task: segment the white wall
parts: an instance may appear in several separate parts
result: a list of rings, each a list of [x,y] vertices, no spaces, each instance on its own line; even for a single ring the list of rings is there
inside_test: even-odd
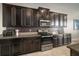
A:
[[[23,6],[27,7],[38,8],[39,6],[42,7],[48,8],[52,11],[62,13],[68,14],[68,17],[67,28],[65,28],[65,32],[70,33],[72,33],[72,36],[75,40],[75,38],[79,38],[79,30],[73,30],[73,19],[79,19],[79,4],[75,3],[76,4],[69,3],[71,4],[66,3],[68,4],[64,3],[66,4],[62,3],[64,4],[51,3],[12,3],[15,5]],[[2,16],[1,12],[2,14],[1,9],[1,3],[0,5],[0,16],[1,14],[0,19],[0,23],[1,21],[0,26],[0,33],[1,33],[3,29],[6,29],[2,27]],[[11,4],[11,3],[10,2],[10,4]]]
[[[2,4],[0,2],[0,34],[2,34],[2,31],[6,28],[2,27]]]

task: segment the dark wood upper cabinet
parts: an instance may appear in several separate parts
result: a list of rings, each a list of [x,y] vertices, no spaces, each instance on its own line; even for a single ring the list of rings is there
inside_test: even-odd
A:
[[[47,20],[51,19],[50,18],[49,11],[49,9],[41,7],[38,8],[38,9],[40,13],[41,17],[40,19]]]
[[[63,19],[64,20],[63,23],[64,23],[64,27],[67,27],[67,14],[64,14]]]
[[[7,4],[2,4],[3,10],[3,27],[40,27],[40,20],[50,20],[51,22],[50,21],[51,25],[49,26],[58,27],[66,27],[67,25],[67,15],[65,14],[53,12],[50,12],[50,10],[46,8],[40,7],[37,9],[25,7],[13,5]]]
[[[21,25],[21,7],[13,6],[11,9],[11,25],[15,27],[20,27]]]
[[[27,26],[31,26],[31,22],[32,24],[31,20],[33,20],[33,10],[29,8],[27,8],[26,12],[26,16],[27,20],[26,18],[26,24]]]
[[[39,27],[39,26],[40,14],[38,11],[39,10],[34,9],[33,11],[33,15],[32,24],[33,27]]]
[[[59,27],[59,13],[55,13],[55,27]]]
[[[11,22],[11,26],[16,26],[16,7],[11,7],[11,20],[10,18]]]
[[[39,25],[39,21],[40,17],[38,11],[36,9],[28,8],[21,8],[21,24],[22,26],[33,27],[38,27]]]
[[[4,4],[2,5],[3,7],[3,27],[6,27],[4,26],[9,27],[11,26],[11,6],[9,5]]]
[[[55,25],[55,13],[54,12],[50,12],[50,19],[51,23],[50,26],[54,27]]]
[[[39,11],[38,13],[37,9],[28,8],[17,6],[5,4],[3,4],[3,26],[6,27],[38,27],[39,25],[39,18],[40,20]]]
[[[32,22],[31,22],[33,19],[33,10],[30,8],[21,8],[21,25],[24,26],[31,26],[32,24]]]
[[[67,25],[67,15],[66,14],[58,13],[54,13],[54,21],[53,25],[54,23],[54,27],[66,27]]]
[[[18,27],[22,26],[21,25],[21,7],[17,6],[13,6],[12,8],[11,6],[11,26]]]
[[[17,27],[21,26],[21,8],[17,6],[5,4],[3,4],[3,27]]]
[[[26,26],[26,12],[25,14],[26,9],[25,8],[21,8],[21,26]]]
[[[60,14],[59,17],[60,17],[59,20],[59,26],[62,27],[66,27],[67,25],[67,15],[65,14]]]
[[[64,26],[64,22],[63,24],[64,18],[63,20],[64,15],[63,14],[59,14],[59,26],[62,27]]]
[[[17,6],[16,7],[16,17],[15,15],[16,19],[16,26],[19,27],[21,26],[21,7]]]

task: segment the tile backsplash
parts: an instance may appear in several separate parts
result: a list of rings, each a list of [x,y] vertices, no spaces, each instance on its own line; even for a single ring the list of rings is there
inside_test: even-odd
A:
[[[16,29],[14,30],[18,29],[20,33],[21,32],[38,32],[36,31],[40,28],[27,28],[19,27],[15,27],[13,28],[6,28],[9,29]]]
[[[64,30],[65,29],[58,27],[60,28],[26,28],[20,27],[16,27],[14,28],[6,28],[9,29],[18,29],[20,33],[21,32],[37,32],[37,30],[41,30],[51,32],[56,32],[56,31],[60,33],[62,32],[63,34]]]

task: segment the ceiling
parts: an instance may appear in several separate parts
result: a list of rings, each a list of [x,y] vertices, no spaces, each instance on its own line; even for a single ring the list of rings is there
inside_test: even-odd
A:
[[[40,6],[41,7],[49,8],[51,11],[55,11],[55,12],[62,12],[62,13],[75,13],[79,11],[79,3],[12,3],[12,4],[14,4],[14,5],[25,6],[26,7],[38,8]],[[11,4],[11,3],[10,3]]]

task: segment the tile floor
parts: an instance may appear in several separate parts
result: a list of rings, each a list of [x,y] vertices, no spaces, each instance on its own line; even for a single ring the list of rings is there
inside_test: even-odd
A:
[[[60,47],[54,48],[50,50],[42,52],[43,51],[35,52],[31,53],[22,55],[20,56],[69,56],[70,55],[70,51],[66,46],[62,46]]]
[[[70,56],[70,50],[71,49],[67,48],[66,44],[65,46],[58,47],[56,48],[52,48],[51,50],[43,51],[45,52],[40,51],[27,54],[21,55],[19,56]],[[79,43],[79,40],[75,40],[77,41],[74,41],[70,44],[75,44]]]

